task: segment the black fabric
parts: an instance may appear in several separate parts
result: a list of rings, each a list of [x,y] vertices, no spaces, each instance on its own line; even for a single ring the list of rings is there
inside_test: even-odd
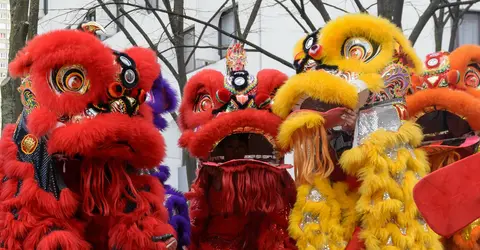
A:
[[[14,134],[13,139],[17,146],[17,157],[19,161],[31,163],[34,167],[36,180],[39,186],[46,191],[53,194],[58,201],[60,193],[65,186],[61,178],[56,173],[53,161],[47,151],[47,141],[46,137],[41,137],[35,150],[32,154],[25,154],[21,149],[21,143],[24,137],[29,134],[27,127],[27,115],[25,110],[24,110],[18,123]]]

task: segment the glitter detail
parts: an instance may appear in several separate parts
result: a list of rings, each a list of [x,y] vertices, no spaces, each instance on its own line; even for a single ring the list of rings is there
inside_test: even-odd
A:
[[[392,237],[390,235],[387,240],[387,241],[386,245],[391,246],[393,245]]]
[[[318,224],[319,222],[318,217],[315,216],[310,213],[304,213],[304,215],[301,223],[300,224],[300,228],[303,230],[307,223],[308,224],[313,223]]]
[[[400,185],[402,185],[405,175],[405,171],[399,171],[401,172],[397,172],[394,177],[395,181]]]
[[[364,139],[374,132],[382,129],[395,132],[399,129],[402,124],[402,122],[396,109],[393,104],[404,101],[398,99],[385,103],[379,104],[375,106],[360,110],[358,116],[356,124],[354,140],[353,147],[355,147],[362,143]]]
[[[323,246],[321,249],[322,250],[330,250],[330,248],[328,244],[324,245]]]
[[[387,192],[384,192],[383,194],[383,198],[384,202],[386,200],[392,199],[390,197],[390,194]]]
[[[418,180],[422,179],[421,178],[421,176],[417,173],[415,173],[415,178]]]
[[[405,236],[407,233],[407,229],[405,228],[400,228],[400,232],[403,233],[401,234]]]
[[[325,198],[317,189],[313,188],[312,188],[309,193],[307,197],[307,200],[315,202],[319,202],[327,200]]]
[[[423,218],[424,217],[419,216],[417,219],[417,220],[423,227],[425,232],[428,232],[428,226]]]
[[[391,148],[386,150],[386,153],[388,157],[394,161],[397,160],[398,150],[396,147],[395,148]]]

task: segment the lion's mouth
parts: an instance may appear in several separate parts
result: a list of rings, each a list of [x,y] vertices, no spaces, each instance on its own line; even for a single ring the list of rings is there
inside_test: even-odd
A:
[[[261,130],[249,127],[244,128],[238,128],[231,134],[221,139],[213,148],[208,159],[209,162],[219,163],[225,163],[231,161],[259,161],[273,165],[279,165],[280,161],[278,154],[275,148],[275,142],[273,136],[267,134]]]
[[[292,110],[294,111],[303,110],[311,110],[316,111],[321,113],[325,113],[331,110],[338,108],[345,108],[345,107],[339,104],[327,103],[307,96],[303,96],[294,106]]]
[[[112,113],[116,113],[125,114],[131,116],[137,115],[139,106],[138,101],[134,98],[126,96],[113,100],[106,104],[95,105],[91,104],[82,112],[78,114],[74,115],[64,115],[59,118],[58,121],[57,127],[63,126],[68,123],[81,123],[82,121],[95,118],[98,114]]]
[[[448,144],[451,143],[455,144],[456,141],[464,141],[464,139],[475,134],[472,129],[466,120],[455,114],[445,110],[436,110],[424,114],[417,119],[417,123],[423,127],[424,136],[424,140],[423,144],[428,144],[435,141],[443,141]]]

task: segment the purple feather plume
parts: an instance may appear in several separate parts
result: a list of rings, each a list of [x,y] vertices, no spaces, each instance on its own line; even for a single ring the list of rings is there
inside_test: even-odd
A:
[[[160,180],[164,186],[166,197],[164,204],[167,209],[169,213],[169,224],[176,230],[178,237],[178,249],[182,249],[183,246],[188,246],[190,243],[190,237],[191,231],[190,220],[188,210],[187,200],[181,192],[170,186],[165,183],[170,176],[170,172],[168,167],[164,165],[161,165],[157,167],[159,171],[151,174]]]
[[[155,80],[151,90],[149,98],[147,102],[152,109],[154,117],[154,123],[157,128],[161,130],[165,129],[167,126],[167,122],[163,116],[166,113],[175,111],[178,106],[178,97],[175,91],[163,77],[160,74]]]

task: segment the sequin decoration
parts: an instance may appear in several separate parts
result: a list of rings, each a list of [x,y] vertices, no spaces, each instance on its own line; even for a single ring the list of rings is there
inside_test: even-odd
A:
[[[397,159],[398,152],[398,148],[396,147],[394,148],[390,148],[386,150],[386,153],[388,157],[394,161]]]
[[[389,236],[387,240],[386,245],[391,246],[393,245],[393,241],[391,236]]]
[[[428,232],[428,226],[423,218],[424,217],[419,216],[417,219],[418,223],[420,223],[422,225],[425,232]]]
[[[367,101],[367,104],[372,104],[385,101],[404,97],[408,94],[410,87],[410,81],[411,83],[410,75],[407,69],[402,65],[393,63],[386,66],[381,74],[384,81],[384,88],[380,92],[376,93],[371,93]]]
[[[307,197],[307,200],[315,202],[319,202],[324,201],[326,200],[324,196],[315,188],[312,188],[309,193]]]
[[[407,229],[403,227],[399,229],[401,230],[400,231],[402,234],[403,235],[405,236],[407,233]]]
[[[327,245],[322,245],[324,246],[320,249],[325,250],[330,250],[330,249],[329,245],[325,244]]]
[[[383,195],[383,199],[384,201],[387,200],[391,199],[390,194],[388,192],[384,192]]]
[[[301,223],[300,224],[300,228],[303,230],[306,225],[312,223],[318,224],[319,222],[318,217],[315,216],[310,213],[304,213],[304,215]]]
[[[393,100],[395,101],[383,103],[366,109],[360,110],[356,124],[354,140],[353,147],[355,147],[362,143],[364,139],[368,137],[372,133],[380,129],[384,129],[388,131],[392,131],[396,132],[400,127],[402,123],[401,119],[400,119],[396,110],[391,104],[401,102],[398,100]]]
[[[400,171],[396,173],[394,177],[395,181],[400,185],[402,185],[405,175],[405,171]]]

